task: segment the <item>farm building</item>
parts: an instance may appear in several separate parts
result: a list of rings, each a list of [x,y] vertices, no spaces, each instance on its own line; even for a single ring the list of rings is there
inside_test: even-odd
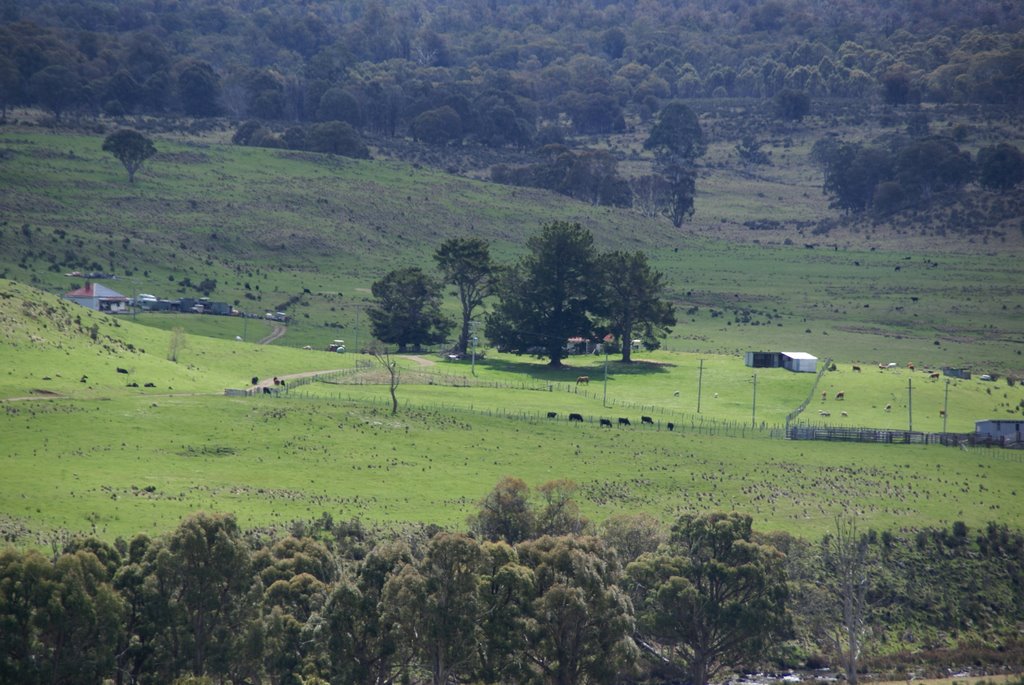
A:
[[[1019,419],[1015,420],[993,419],[976,421],[975,431],[976,435],[1002,441],[1005,443],[1017,443],[1024,442],[1024,420]]]
[[[817,371],[817,358],[807,353],[801,352],[746,352],[745,357],[745,365],[752,368],[777,368],[781,367],[796,372],[806,372],[813,373]]]
[[[127,311],[128,298],[109,288],[97,283],[87,283],[81,288],[65,293],[64,298],[86,307],[97,311],[113,313],[123,313]]]
[[[966,369],[949,367],[943,367],[942,371],[945,376],[953,377],[966,380],[970,380],[972,376],[970,371]]]

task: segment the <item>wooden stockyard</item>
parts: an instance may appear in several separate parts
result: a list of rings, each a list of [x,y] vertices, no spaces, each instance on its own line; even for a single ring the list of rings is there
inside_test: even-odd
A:
[[[793,440],[806,440],[860,442],[891,444],[930,444],[957,447],[962,446],[1019,447],[1019,443],[1012,443],[1002,438],[972,433],[929,433],[914,431],[857,427],[790,425],[786,431],[786,438]]]

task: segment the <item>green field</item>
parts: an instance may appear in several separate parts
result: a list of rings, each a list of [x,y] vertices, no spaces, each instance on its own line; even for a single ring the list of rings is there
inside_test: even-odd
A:
[[[122,277],[105,283],[123,292],[149,292],[162,297],[198,296],[195,286],[205,280],[217,281],[211,296],[252,315],[285,309],[293,316],[280,346],[324,348],[332,339],[345,338],[355,350],[371,339],[366,314],[370,285],[389,269],[416,264],[432,269],[431,251],[447,237],[472,235],[488,240],[497,259],[507,261],[522,253],[524,238],[552,219],[578,221],[593,232],[599,249],[643,249],[666,276],[680,321],[663,346],[668,350],[730,355],[753,349],[788,349],[851,361],[967,367],[976,371],[1024,376],[1024,300],[1016,245],[946,240],[910,240],[882,229],[853,241],[789,227],[787,223],[829,211],[816,185],[819,177],[805,156],[814,130],[800,132],[794,147],[777,149],[776,164],[754,176],[728,166],[728,147],[716,142],[693,222],[677,230],[664,221],[624,210],[590,206],[539,190],[505,187],[395,162],[346,160],[335,157],[157,138],[159,153],[131,187],[116,161],[100,150],[101,137],[6,128],[0,136],[3,223],[0,227],[0,274],[57,294],[83,282],[64,273],[102,269]],[[782,228],[764,233],[735,228],[745,220],[780,220]],[[194,330],[228,338],[223,331]],[[169,319],[145,319],[163,326]]]
[[[753,414],[753,373],[737,356],[656,352],[629,366],[611,361],[605,398],[602,356],[572,356],[567,369],[552,370],[541,361],[492,353],[475,364],[426,356],[400,357],[399,413],[392,416],[383,373],[369,357],[264,346],[189,335],[176,363],[166,359],[172,333],[91,312],[19,284],[0,283],[2,381],[0,509],[6,540],[43,545],[56,534],[93,532],[106,539],[167,530],[191,510],[233,510],[247,527],[279,527],[326,512],[386,526],[425,521],[460,528],[481,496],[505,475],[519,476],[533,486],[564,477],[580,483],[580,507],[596,522],[615,512],[649,512],[667,521],[681,513],[733,508],[753,514],[758,528],[816,536],[831,528],[836,513],[856,511],[865,525],[877,528],[944,526],[958,519],[977,527],[993,520],[1019,525],[1024,519],[1024,462],[1016,451],[784,441],[750,429],[751,422],[774,427],[811,392],[815,375],[758,368],[756,418]],[[844,361],[820,380],[826,401],[816,395],[801,420],[820,423],[819,407],[832,409],[831,423],[906,428],[906,381],[913,381],[914,429],[940,431],[945,382],[931,382],[921,370],[865,368],[857,374]],[[1020,385],[972,380],[949,383],[949,430],[970,431],[974,420],[1019,412],[1024,393]],[[294,379],[281,397],[224,397],[224,388],[246,386],[251,378],[339,369],[310,384]],[[701,413],[696,413],[697,375],[703,358]],[[585,415],[584,424],[568,423],[569,411]],[[654,417],[655,427],[638,425],[641,414]],[[614,419],[611,430],[597,425],[600,416]],[[632,427],[617,426],[619,416],[631,418]],[[589,385],[574,384],[580,374],[590,375]],[[129,387],[150,379],[156,387]]]
[[[387,526],[416,520],[461,528],[477,502],[503,475],[515,475],[534,485],[563,477],[577,481],[582,512],[598,521],[612,513],[647,511],[667,521],[682,513],[722,509],[749,512],[760,530],[785,530],[812,538],[830,529],[836,513],[857,512],[865,526],[880,529],[947,525],[961,519],[974,528],[994,519],[1018,525],[1024,518],[1024,500],[1016,495],[1024,483],[1024,466],[1018,454],[994,450],[811,443],[701,435],[639,428],[603,430],[594,425],[505,418],[458,410],[405,409],[395,417],[382,405],[364,402],[198,397],[129,397],[103,401],[59,401],[8,404],[2,416],[4,480],[0,495],[6,537],[43,545],[54,531],[93,532],[105,539],[170,529],[188,512],[202,509],[234,511],[245,527],[285,527],[291,520],[316,518],[323,511]]]

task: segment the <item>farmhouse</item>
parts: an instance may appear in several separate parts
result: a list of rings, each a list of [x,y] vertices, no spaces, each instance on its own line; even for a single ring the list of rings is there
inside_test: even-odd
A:
[[[994,419],[976,421],[975,432],[978,436],[1000,441],[1004,444],[1020,443],[1024,441],[1024,420],[1018,419],[1014,420]]]
[[[781,367],[796,372],[816,373],[817,369],[817,358],[807,353],[801,352],[746,352],[745,357],[745,365],[752,368],[777,368]]]
[[[113,313],[123,313],[127,311],[128,298],[109,288],[97,283],[87,283],[81,288],[65,293],[63,297],[76,303],[97,311]]]

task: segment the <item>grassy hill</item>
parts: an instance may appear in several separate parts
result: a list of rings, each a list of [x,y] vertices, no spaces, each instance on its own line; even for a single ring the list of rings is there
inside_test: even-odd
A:
[[[88,311],[22,284],[0,280],[1,360],[7,372],[0,381],[3,478],[0,488],[3,536],[21,544],[44,544],[55,535],[91,531],[104,538],[167,530],[190,510],[234,510],[246,527],[278,527],[328,511],[337,518],[355,516],[385,527],[415,521],[461,527],[477,501],[502,476],[515,475],[534,485],[564,477],[579,482],[582,511],[597,522],[614,512],[647,511],[668,520],[680,513],[725,508],[750,512],[761,530],[785,530],[812,537],[828,530],[839,511],[858,511],[866,528],[941,526],[960,519],[975,527],[992,520],[1015,524],[1024,519],[1019,491],[1024,485],[1024,463],[1011,451],[782,441],[749,429],[752,405],[751,370],[735,357],[658,352],[631,366],[609,364],[607,407],[603,390],[603,359],[591,355],[571,358],[572,369],[552,370],[540,363],[500,354],[477,361],[475,377],[468,362],[443,362],[424,357],[401,358],[400,413],[391,416],[380,372],[357,363],[365,358],[190,336],[176,363],[166,359],[172,333]],[[906,408],[898,399],[912,372],[839,369],[822,377],[829,399],[813,401],[807,415],[814,421],[819,404],[833,410],[832,421],[905,428]],[[1024,388],[974,380],[954,382],[950,389],[950,430],[969,430],[975,417],[1020,410]],[[776,424],[811,391],[813,375],[758,369],[757,423]],[[228,398],[222,389],[246,385],[253,374],[264,378],[312,369],[342,369],[330,381],[294,387],[285,397]],[[943,387],[915,371],[915,429],[939,431]],[[632,417],[632,427],[599,428],[596,417]],[[697,366],[704,357],[701,415],[696,414]],[[572,410],[589,419],[579,426],[563,419]],[[571,382],[581,372],[594,379],[585,389]],[[654,416],[655,427],[637,425],[641,414]],[[847,400],[835,401],[835,388],[845,389]],[[880,408],[896,396],[892,414]]]
[[[417,263],[432,269],[431,251],[447,236],[476,235],[489,240],[498,259],[509,260],[521,251],[524,239],[547,220],[577,220],[592,230],[601,249],[643,249],[668,276],[681,321],[665,344],[668,350],[734,354],[749,349],[796,349],[844,360],[970,366],[976,370],[1024,375],[1019,258],[1012,248],[978,245],[959,251],[949,249],[959,243],[933,239],[926,250],[918,243],[896,251],[890,242],[833,243],[831,238],[808,235],[783,208],[796,200],[771,200],[765,182],[713,164],[695,222],[678,232],[666,222],[623,210],[595,207],[542,191],[498,186],[395,161],[356,161],[327,156],[157,138],[158,155],[131,186],[116,160],[100,151],[101,136],[7,128],[0,136],[0,210],[0,275],[60,293],[83,282],[63,275],[75,271],[107,271],[120,277],[105,283],[123,292],[150,292],[162,297],[197,296],[203,281],[216,283],[209,295],[251,313],[286,310],[294,317],[280,345],[323,347],[335,337],[364,342],[370,337],[365,312],[370,284],[391,268]],[[780,233],[738,240],[735,227],[742,218],[779,216],[792,239],[782,240]],[[822,197],[811,194],[810,178],[784,180],[798,171],[770,172],[807,195],[814,213],[824,211]],[[200,319],[180,317],[187,332]],[[206,320],[195,333],[217,333]]]

